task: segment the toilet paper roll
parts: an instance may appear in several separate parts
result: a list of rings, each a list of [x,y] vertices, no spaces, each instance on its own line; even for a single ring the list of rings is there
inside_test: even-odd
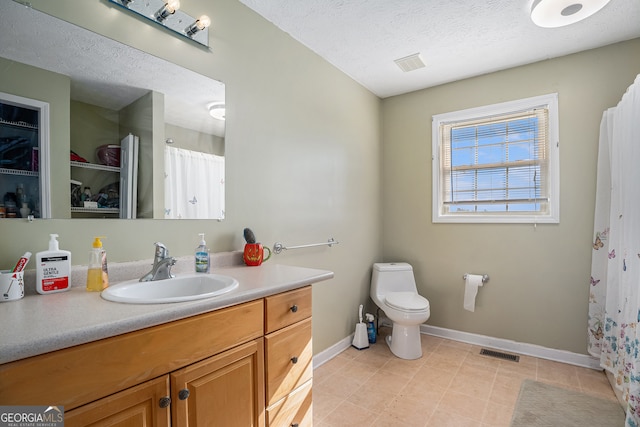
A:
[[[473,312],[475,311],[475,302],[478,290],[478,288],[483,286],[483,275],[466,274],[465,284],[464,305],[464,309]]]

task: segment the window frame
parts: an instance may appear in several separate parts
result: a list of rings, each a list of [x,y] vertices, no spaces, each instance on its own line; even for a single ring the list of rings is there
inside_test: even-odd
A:
[[[432,223],[559,223],[560,217],[559,194],[560,182],[559,159],[559,141],[558,96],[557,92],[533,97],[434,115],[432,117]],[[507,212],[447,212],[445,208],[441,162],[442,145],[440,128],[443,123],[459,122],[505,115],[533,109],[545,107],[548,111],[547,129],[548,165],[548,212],[544,213],[519,212],[515,211]]]

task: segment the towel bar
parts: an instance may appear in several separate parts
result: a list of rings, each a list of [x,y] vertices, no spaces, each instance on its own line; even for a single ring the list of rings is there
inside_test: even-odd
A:
[[[339,244],[340,243],[333,238],[331,238],[325,243],[318,243],[302,245],[294,246],[287,247],[280,243],[275,243],[273,247],[273,253],[277,254],[281,253],[283,250],[304,248],[327,245],[330,247],[335,244]]]

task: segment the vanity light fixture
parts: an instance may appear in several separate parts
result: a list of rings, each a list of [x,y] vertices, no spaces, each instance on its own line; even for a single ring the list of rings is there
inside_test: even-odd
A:
[[[211,22],[210,18],[206,15],[202,15],[193,23],[185,29],[185,33],[190,37],[210,26]]]
[[[159,22],[163,22],[166,18],[175,13],[180,7],[180,0],[165,0],[165,4],[154,14],[154,18]]]
[[[197,19],[189,15],[180,9],[180,0],[109,0],[109,2],[138,15],[149,22],[159,25],[166,29],[187,39],[191,40],[208,47],[209,43],[208,27],[210,26],[211,20],[207,15],[202,15]],[[186,27],[187,23],[193,23]]]
[[[208,105],[208,110],[210,115],[215,119],[223,121],[226,119],[226,106],[224,102],[215,102],[213,103]]]
[[[569,25],[583,20],[596,13],[609,3],[610,0],[535,0],[532,5],[531,14],[531,19],[538,26],[546,28],[555,28]]]

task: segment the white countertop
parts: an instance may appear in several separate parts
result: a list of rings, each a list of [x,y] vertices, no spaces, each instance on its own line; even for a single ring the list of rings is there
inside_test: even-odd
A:
[[[9,362],[145,328],[257,299],[333,278],[331,271],[267,263],[258,267],[236,266],[215,269],[215,273],[232,276],[238,280],[239,288],[220,296],[191,302],[160,304],[127,304],[110,302],[102,299],[99,293],[87,292],[84,287],[75,286],[70,291],[46,295],[30,294],[17,301],[4,302],[0,304],[0,364]]]

